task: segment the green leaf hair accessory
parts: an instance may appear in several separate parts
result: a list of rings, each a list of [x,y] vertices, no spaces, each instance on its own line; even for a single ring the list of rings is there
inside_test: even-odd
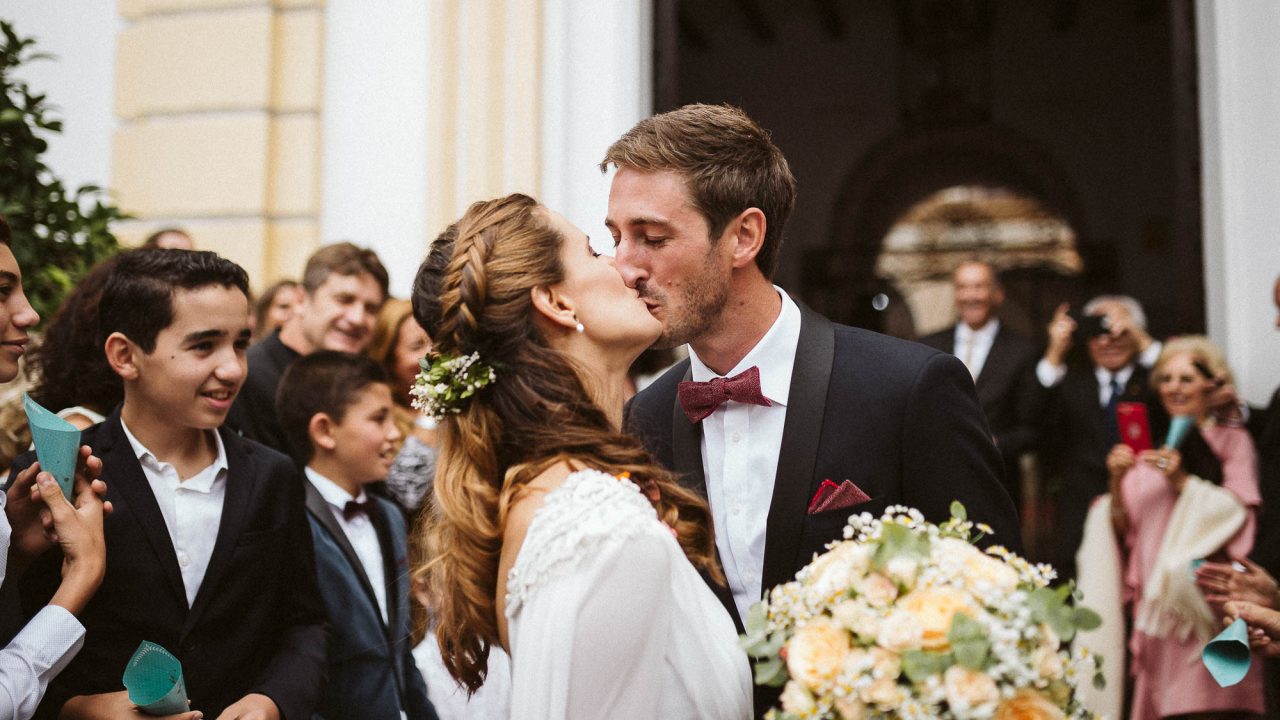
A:
[[[443,419],[446,415],[460,413],[467,401],[481,389],[495,382],[497,378],[494,368],[481,362],[477,351],[467,355],[451,355],[433,354],[420,360],[420,371],[411,390],[412,404],[425,415],[438,420]]]

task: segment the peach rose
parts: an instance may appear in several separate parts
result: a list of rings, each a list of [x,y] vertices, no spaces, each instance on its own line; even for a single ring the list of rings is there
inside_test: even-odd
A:
[[[877,572],[872,572],[854,583],[855,589],[866,599],[867,603],[874,607],[886,607],[896,599],[898,591],[895,583],[887,577]]]
[[[850,697],[835,699],[834,706],[841,720],[864,720],[867,716],[868,712],[865,704],[857,699]]]
[[[781,707],[785,713],[803,716],[813,712],[816,708],[816,704],[810,692],[797,682],[793,680],[786,683],[780,698]]]
[[[946,701],[958,717],[966,717],[973,711],[985,709],[989,712],[988,706],[993,706],[999,699],[999,690],[994,680],[985,673],[975,671],[960,665],[953,665],[944,672],[943,679]]]
[[[844,628],[825,620],[815,620],[798,629],[787,648],[786,662],[791,677],[810,689],[816,690],[836,677],[840,671],[851,648],[849,633]]]
[[[993,720],[1066,720],[1063,711],[1043,694],[1033,689],[1021,689],[1014,696],[1005,700],[997,707]]]
[[[1036,651],[1035,658],[1035,663],[1040,676],[1047,679],[1054,679],[1062,677],[1064,670],[1064,664],[1058,652],[1048,647],[1041,647]]]
[[[899,608],[914,617],[922,632],[921,644],[924,648],[938,650],[950,648],[947,636],[956,613],[963,612],[971,617],[976,617],[977,611],[970,596],[965,592],[949,587],[941,586],[937,587],[919,589],[905,596],[899,603]]]
[[[845,600],[836,604],[831,610],[833,618],[839,623],[859,637],[865,640],[874,640],[879,626],[879,622],[877,613],[860,600]]]
[[[918,618],[915,614],[902,609],[892,611],[881,623],[876,636],[876,643],[881,647],[894,652],[901,652],[911,649],[916,649],[923,646],[924,636],[923,630]]]

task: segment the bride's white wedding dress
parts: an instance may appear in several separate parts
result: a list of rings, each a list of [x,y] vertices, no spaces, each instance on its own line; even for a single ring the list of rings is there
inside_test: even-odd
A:
[[[635,485],[592,469],[572,473],[561,486],[548,493],[534,516],[508,580],[506,613],[512,657],[512,720],[657,719],[741,720],[751,717],[751,680],[748,660],[738,644],[732,620],[683,553],[670,529],[659,521],[652,506]]]

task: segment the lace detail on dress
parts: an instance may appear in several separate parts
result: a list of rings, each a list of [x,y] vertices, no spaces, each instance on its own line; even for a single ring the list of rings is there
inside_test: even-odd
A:
[[[649,528],[657,519],[656,511],[634,483],[594,470],[581,470],[571,474],[562,485],[547,494],[542,505],[534,514],[516,562],[508,574],[506,605],[506,616],[511,619],[538,587],[571,573],[592,557]]]

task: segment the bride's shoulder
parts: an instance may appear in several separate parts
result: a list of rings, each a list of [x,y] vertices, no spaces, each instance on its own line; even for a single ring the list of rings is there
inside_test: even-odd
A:
[[[591,469],[575,470],[566,465],[558,471],[546,470],[548,489],[543,493],[536,493],[512,507],[507,529],[523,530],[523,538],[517,559],[508,575],[508,615],[516,611],[522,599],[538,585],[568,574],[626,541],[655,531],[657,516],[650,502],[630,480]],[[529,485],[536,489],[544,486],[536,480]]]

